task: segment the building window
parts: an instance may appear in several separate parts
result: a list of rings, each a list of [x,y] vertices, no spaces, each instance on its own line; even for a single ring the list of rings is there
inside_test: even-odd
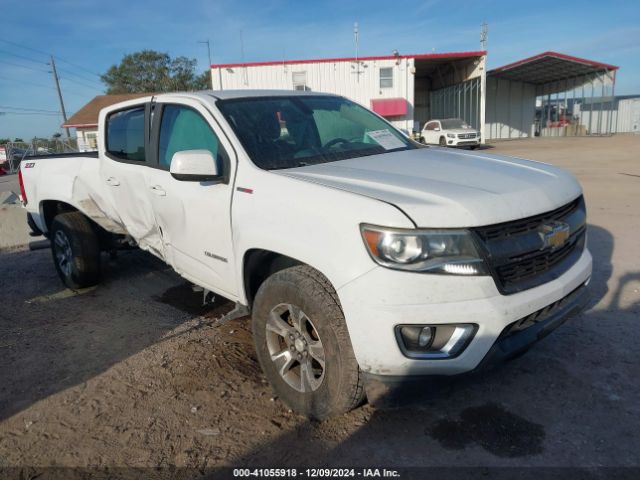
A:
[[[380,71],[380,88],[393,88],[393,67],[387,68],[380,68],[379,73]]]
[[[85,135],[85,143],[87,148],[91,150],[97,150],[97,132],[86,132]]]
[[[307,87],[306,80],[306,72],[305,71],[301,72],[293,72],[292,74],[293,86],[294,90],[306,91],[311,89]]]

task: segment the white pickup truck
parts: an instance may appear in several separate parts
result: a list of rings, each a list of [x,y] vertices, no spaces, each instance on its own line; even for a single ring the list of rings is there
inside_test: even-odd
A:
[[[128,241],[160,258],[191,283],[236,301],[236,315],[250,314],[258,359],[277,395],[298,412],[321,419],[350,410],[368,397],[379,398],[433,375],[456,375],[518,355],[585,306],[592,261],[586,246],[586,210],[580,186],[570,173],[543,163],[500,156],[428,147],[410,140],[382,118],[343,97],[307,92],[242,90],[237,91],[164,94],[125,102],[103,110],[99,119],[99,154],[28,159],[21,167],[20,178],[23,202],[38,228],[50,238],[55,267],[68,288],[81,288],[100,282],[100,254]]]

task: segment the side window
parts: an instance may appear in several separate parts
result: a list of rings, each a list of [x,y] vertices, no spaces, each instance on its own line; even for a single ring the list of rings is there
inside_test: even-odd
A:
[[[188,150],[209,150],[220,167],[222,166],[222,148],[217,137],[205,119],[194,110],[188,107],[176,105],[166,105],[163,110],[159,138],[159,166],[168,170],[174,154],[179,151]]]
[[[379,72],[380,74],[380,88],[393,88],[393,68],[380,68]]]
[[[437,128],[437,123],[435,122],[431,122],[426,125],[425,130],[435,130],[436,126]]]
[[[145,143],[144,139],[145,123],[145,110],[144,106],[138,106],[133,108],[112,113],[107,119],[106,149],[109,154],[119,159],[130,161],[145,162]]]
[[[306,77],[306,71],[302,71],[300,72],[292,72],[292,78],[293,86],[294,90],[303,91],[307,91],[311,89],[307,86]]]

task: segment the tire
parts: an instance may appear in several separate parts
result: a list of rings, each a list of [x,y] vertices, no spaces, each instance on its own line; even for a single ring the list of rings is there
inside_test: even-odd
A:
[[[343,313],[337,295],[330,282],[319,272],[308,266],[295,266],[275,273],[260,286],[253,305],[252,322],[254,340],[258,359],[265,375],[277,395],[293,410],[312,419],[321,420],[344,413],[360,405],[364,399],[363,379],[352,348]],[[324,367],[320,361],[324,357]]]
[[[57,215],[52,222],[50,232],[51,248],[55,267],[63,283],[70,289],[78,289],[96,285],[100,279],[100,250],[98,238],[89,221],[81,212],[70,212]]]
[[[446,147],[447,146],[445,137],[440,137],[439,142],[439,146],[444,147]]]

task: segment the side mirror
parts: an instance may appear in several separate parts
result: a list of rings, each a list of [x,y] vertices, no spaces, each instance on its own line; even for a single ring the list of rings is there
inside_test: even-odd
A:
[[[183,181],[212,181],[220,178],[220,173],[215,159],[210,151],[206,150],[186,150],[177,152],[173,155],[170,167],[170,173],[175,179]]]
[[[435,127],[434,130],[435,131],[440,131],[441,129],[439,127]]]

